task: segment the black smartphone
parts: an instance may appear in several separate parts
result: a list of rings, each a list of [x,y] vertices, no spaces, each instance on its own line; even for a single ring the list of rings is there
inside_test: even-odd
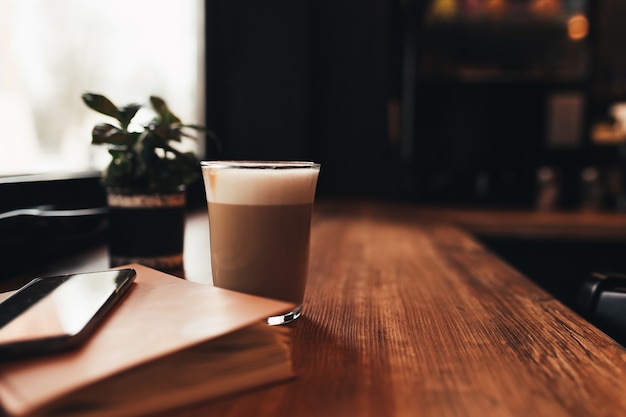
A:
[[[122,269],[80,273],[34,279],[0,303],[0,360],[64,351],[79,346],[91,335],[98,325],[131,288],[136,274],[133,269]]]

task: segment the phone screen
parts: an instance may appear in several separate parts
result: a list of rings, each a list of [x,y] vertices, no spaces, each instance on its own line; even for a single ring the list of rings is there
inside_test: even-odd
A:
[[[70,340],[94,325],[122,295],[134,280],[135,272],[131,269],[84,273],[35,279],[11,296],[0,303],[0,348],[8,346],[17,346],[55,339],[65,339]],[[54,347],[54,343],[48,347]],[[43,349],[47,346],[39,346]]]

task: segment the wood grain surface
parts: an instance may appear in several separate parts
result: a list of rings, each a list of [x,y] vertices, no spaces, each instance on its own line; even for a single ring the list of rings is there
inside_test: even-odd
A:
[[[573,240],[580,241],[626,241],[626,213],[610,211],[540,211],[486,208],[420,207],[415,209],[415,216],[424,221],[439,221],[458,226],[474,235],[499,238],[514,239]]]
[[[295,381],[181,410],[175,415],[274,416],[568,416],[626,416],[626,351],[476,242],[470,235],[451,225],[424,219],[416,209],[373,203],[319,203],[314,218],[309,282],[303,316],[293,327],[294,368],[298,376]]]
[[[291,326],[296,380],[161,414],[181,416],[321,416],[478,416],[547,416],[626,416],[626,351],[478,243],[449,218],[433,216],[415,207],[363,202],[320,202],[316,207],[313,223],[310,271],[303,317]],[[184,263],[189,278],[197,281],[210,280],[210,262],[208,258],[208,223],[204,212],[189,218]]]

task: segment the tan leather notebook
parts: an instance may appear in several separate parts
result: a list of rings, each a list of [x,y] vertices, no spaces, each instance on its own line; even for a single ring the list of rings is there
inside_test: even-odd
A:
[[[0,364],[0,402],[7,414],[17,416],[34,415],[107,415],[118,416],[146,414],[293,377],[288,343],[289,328],[264,325],[263,318],[291,309],[290,304],[226,290],[177,278],[140,265],[127,265],[137,271],[134,288],[83,347],[69,353]]]

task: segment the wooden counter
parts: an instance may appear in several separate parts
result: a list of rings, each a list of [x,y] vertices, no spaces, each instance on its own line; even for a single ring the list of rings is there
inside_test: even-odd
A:
[[[546,212],[515,209],[429,207],[428,207],[414,208],[416,219],[427,222],[437,221],[455,225],[475,235],[487,238],[496,238],[514,240],[530,239],[535,240],[560,240],[622,242],[626,242],[626,213],[602,211],[562,211]]]
[[[534,416],[626,416],[626,351],[479,244],[466,231],[409,207],[370,203],[321,203],[317,205],[313,223],[310,273],[303,316],[292,326],[294,366],[297,380],[199,405],[163,415],[189,416],[373,416]],[[189,218],[185,255],[186,272],[191,280],[203,281],[209,276],[207,219],[203,212]],[[91,257],[66,265],[64,271],[104,266],[103,252],[94,252]]]

